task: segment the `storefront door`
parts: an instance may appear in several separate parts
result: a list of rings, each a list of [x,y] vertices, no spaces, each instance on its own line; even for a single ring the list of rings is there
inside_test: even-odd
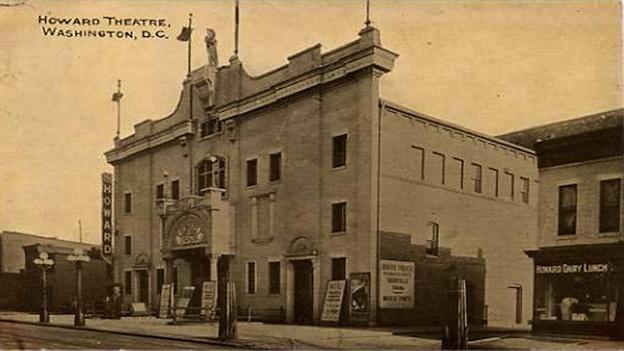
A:
[[[299,260],[297,261],[293,261],[294,275],[294,322],[298,324],[311,324],[313,320],[313,266],[311,260]]]
[[[148,275],[148,271],[146,270],[139,270],[141,271],[137,271],[138,275],[139,291],[139,302],[148,303],[149,286]]]

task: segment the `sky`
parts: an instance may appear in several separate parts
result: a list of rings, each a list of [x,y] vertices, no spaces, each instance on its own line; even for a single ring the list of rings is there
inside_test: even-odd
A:
[[[174,39],[187,22],[189,13],[193,13],[192,67],[198,67],[208,62],[204,43],[205,27],[216,31],[220,64],[226,64],[234,49],[234,1],[68,1],[0,0],[0,3],[17,6],[0,6],[0,230],[14,230],[77,241],[80,219],[85,242],[100,242],[101,173],[113,171],[102,154],[111,148],[116,128],[116,105],[110,101],[118,78],[123,82],[121,137],[131,134],[135,124],[143,120],[163,118],[175,109],[186,72],[186,45]],[[394,70],[381,79],[381,97],[420,112],[492,135],[622,107],[622,5],[615,1],[441,1],[370,0],[371,21],[380,31],[383,46],[399,54]],[[356,39],[365,19],[365,0],[240,0],[240,58],[249,74],[257,75],[287,63],[286,57],[321,42],[324,52]],[[133,31],[137,39],[115,38],[60,37],[43,34],[52,28],[73,30],[112,30]],[[109,26],[105,17],[165,20],[162,28],[133,25]],[[142,31],[162,30],[167,38],[141,38]],[[58,19],[80,19],[80,25],[52,24]]]

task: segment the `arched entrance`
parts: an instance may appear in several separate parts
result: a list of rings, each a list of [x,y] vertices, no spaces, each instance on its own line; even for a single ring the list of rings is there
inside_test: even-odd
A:
[[[320,278],[319,273],[319,266],[317,250],[311,241],[305,237],[298,237],[290,243],[286,256],[288,261],[287,268],[286,286],[287,290],[286,319],[287,323],[306,324],[311,324],[318,321],[319,291]]]

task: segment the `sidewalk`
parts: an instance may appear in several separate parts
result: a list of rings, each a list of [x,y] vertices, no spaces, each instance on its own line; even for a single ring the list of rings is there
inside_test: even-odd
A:
[[[86,319],[86,328],[94,330],[146,336],[152,337],[156,336],[181,340],[193,341],[242,348],[277,349],[394,349],[408,350],[439,349],[440,342],[435,340],[393,335],[390,330],[340,328],[334,327],[267,324],[256,322],[237,322],[239,338],[235,343],[222,343],[217,340],[218,332],[218,323],[191,323],[176,325],[168,325],[169,320],[158,319],[154,317],[124,317],[120,320],[92,319]],[[4,320],[37,323],[39,315],[22,313],[0,312],[0,320]],[[73,326],[73,315],[50,315],[50,321],[52,325],[69,327]]]

